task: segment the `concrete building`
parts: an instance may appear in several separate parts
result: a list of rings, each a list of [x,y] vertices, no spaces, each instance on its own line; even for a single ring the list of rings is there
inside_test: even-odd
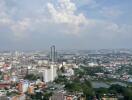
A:
[[[57,93],[53,95],[49,100],[65,100],[65,95],[62,93]]]
[[[50,65],[50,66],[42,68],[43,69],[39,69],[39,72],[42,73],[43,79],[43,81],[47,83],[47,82],[51,82],[54,81],[54,80],[57,76],[57,70],[56,66],[52,65]]]
[[[27,81],[23,81],[19,83],[18,86],[18,90],[23,93],[27,92],[28,91],[29,83]]]
[[[32,86],[29,86],[28,91],[29,94],[34,94],[34,86],[30,85]]]
[[[74,74],[74,70],[72,68],[68,68],[70,69],[67,69],[65,73],[62,75],[67,76],[73,76]]]

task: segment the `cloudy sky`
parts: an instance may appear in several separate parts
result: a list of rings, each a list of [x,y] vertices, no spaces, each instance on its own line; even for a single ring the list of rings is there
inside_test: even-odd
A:
[[[49,48],[49,46],[54,44],[60,49],[89,49],[112,48],[132,48],[132,10],[131,12],[132,6],[132,0],[0,0],[0,49],[3,50],[43,50]]]

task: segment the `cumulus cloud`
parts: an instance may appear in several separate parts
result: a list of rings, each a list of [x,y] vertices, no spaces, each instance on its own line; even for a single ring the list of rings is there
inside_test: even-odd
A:
[[[85,16],[81,13],[77,14],[75,13],[77,9],[74,3],[73,3],[69,0],[59,0],[58,3],[59,4],[56,8],[53,4],[49,3],[47,5],[48,9],[51,19],[54,23],[61,24],[65,25],[68,31],[69,29],[67,28],[71,28],[71,31],[68,33],[78,34],[79,29],[80,31],[80,26],[84,24],[86,24],[87,20]]]
[[[22,36],[27,33],[30,31],[28,30],[34,30],[40,31],[35,27],[42,27],[38,25],[42,25],[44,26],[49,25],[50,29],[48,30],[52,30],[51,28],[57,27],[62,27],[62,28],[64,30],[59,31],[63,33],[74,34],[78,34],[79,29],[81,24],[85,23],[86,21],[86,19],[84,15],[80,13],[76,15],[75,13],[77,9],[75,4],[73,3],[69,0],[58,0],[57,5],[58,6],[56,6],[51,3],[47,3],[46,6],[47,7],[46,9],[49,15],[48,15],[44,13],[44,15],[42,14],[35,16],[31,16],[28,18],[21,18],[17,20],[14,20],[10,14],[8,12],[9,9],[7,5],[6,6],[6,1],[2,0],[1,2],[0,0],[0,9],[1,7],[0,14],[0,25],[4,25],[12,31],[11,33],[12,33],[16,36]],[[42,32],[43,30],[39,28]],[[71,30],[69,33],[68,30]],[[66,27],[64,28],[62,26]],[[16,2],[18,1],[13,1]],[[41,13],[43,13],[42,11]],[[13,17],[15,17],[14,15]],[[52,24],[54,25],[51,25]]]
[[[14,15],[10,15],[8,5],[7,7],[6,2],[5,0],[1,0],[0,3],[0,27],[2,26],[6,26],[11,31],[10,33],[15,36],[17,37],[21,37],[40,33],[47,34],[52,34],[50,35],[57,34],[66,34],[76,36],[89,36],[94,35],[100,38],[112,38],[117,36],[117,35],[125,33],[125,31],[129,33],[131,32],[131,29],[126,27],[130,26],[128,25],[124,27],[124,25],[119,25],[114,22],[101,19],[94,19],[86,17],[83,13],[79,12],[78,11],[77,2],[81,2],[84,4],[93,5],[97,5],[96,1],[94,0],[83,0],[85,1],[79,0],[57,0],[57,2],[47,2],[44,6],[40,7],[33,12],[31,14],[30,12],[26,13],[28,15],[22,15],[25,13],[20,14],[19,18],[17,20]],[[120,11],[113,9],[104,8],[99,12],[103,15],[110,16],[118,16],[122,13]],[[16,8],[12,8],[16,10],[17,10],[17,6]],[[14,2],[18,2],[19,1],[15,0]],[[18,11],[16,12],[19,12],[19,8]]]

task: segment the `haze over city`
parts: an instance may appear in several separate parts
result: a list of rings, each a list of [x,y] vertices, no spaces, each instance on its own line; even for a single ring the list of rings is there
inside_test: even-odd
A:
[[[60,49],[89,49],[112,48],[131,48],[132,36],[131,31],[132,33],[132,19],[131,21],[132,15],[131,8],[132,0],[0,0],[0,45],[2,50],[43,50],[49,48],[49,46],[54,44]]]

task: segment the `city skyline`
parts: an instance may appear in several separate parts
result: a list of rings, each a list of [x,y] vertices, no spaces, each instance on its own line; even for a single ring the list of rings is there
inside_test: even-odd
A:
[[[111,1],[105,0],[55,0],[57,1],[51,0],[24,0],[20,1],[16,0],[0,0],[0,42],[1,50],[41,50],[48,49],[52,44],[56,45],[58,49],[99,49],[104,48],[102,49],[109,48],[131,48],[132,36],[131,31],[132,33],[132,23],[131,16],[132,18],[131,8],[132,0],[109,0]]]

